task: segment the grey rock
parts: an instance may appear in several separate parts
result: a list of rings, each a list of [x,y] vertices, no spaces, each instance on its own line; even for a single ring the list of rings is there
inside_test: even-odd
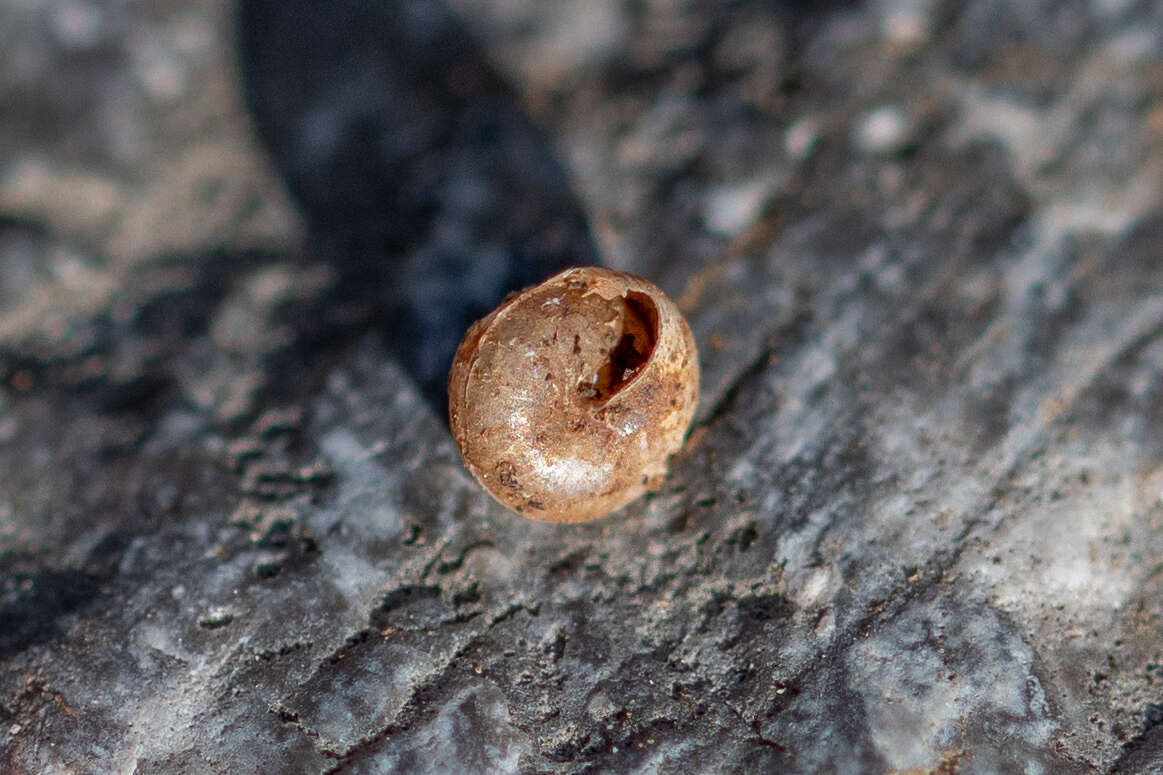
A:
[[[309,200],[299,216],[250,125],[239,83],[232,8],[223,0],[145,5],[0,3],[0,770],[17,773],[1163,772],[1163,357],[1163,10],[1151,2],[595,3],[592,18],[560,3],[453,1],[449,7],[512,90],[515,127],[539,126],[568,174],[548,210],[529,204],[553,176],[506,189],[534,225],[579,203],[607,263],[649,276],[680,301],[699,342],[705,388],[694,430],[663,489],[598,523],[566,527],[529,522],[497,507],[463,469],[441,417],[356,277],[321,243]],[[471,252],[479,234],[503,233],[522,218],[442,182],[449,206],[384,255],[374,288],[425,276],[434,244]],[[853,147],[863,122],[889,104],[909,130],[887,146]],[[418,40],[453,17],[408,2],[401,23]],[[589,237],[568,231],[560,250],[585,256]],[[486,238],[479,267],[512,258]],[[553,155],[521,128],[519,147]],[[400,169],[410,182],[428,179],[404,157]],[[305,157],[296,186],[318,184]]]

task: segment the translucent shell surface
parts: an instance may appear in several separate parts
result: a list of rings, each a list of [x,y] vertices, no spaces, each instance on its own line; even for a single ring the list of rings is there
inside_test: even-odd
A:
[[[689,328],[675,304],[656,286],[635,275],[597,267],[580,267],[561,272],[541,284],[511,295],[493,312],[471,326],[459,348],[451,370],[449,388],[451,429],[470,472],[502,505],[532,519],[560,522],[579,522],[602,517],[657,486],[666,472],[669,457],[680,449],[697,404],[699,380],[696,346]]]

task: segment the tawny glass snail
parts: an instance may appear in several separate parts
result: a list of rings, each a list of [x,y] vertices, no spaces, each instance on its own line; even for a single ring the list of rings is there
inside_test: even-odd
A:
[[[675,304],[656,286],[638,276],[599,267],[568,268],[540,284],[511,295],[497,309],[470,327],[456,354],[449,378],[450,427],[470,473],[504,506],[532,519],[561,522],[580,522],[604,516],[657,487],[666,474],[669,458],[680,449],[697,404],[699,375],[696,347],[691,331]]]

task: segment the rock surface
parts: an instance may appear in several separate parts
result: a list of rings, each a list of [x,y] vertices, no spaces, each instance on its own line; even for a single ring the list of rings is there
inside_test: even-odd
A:
[[[1051,2],[551,0],[355,3],[189,1],[180,3],[0,0],[0,768],[8,773],[1163,772],[1163,295],[1163,7],[1133,0]],[[499,509],[462,469],[440,411],[439,369],[465,322],[517,285],[594,257],[652,279],[681,303],[701,346],[704,391],[695,429],[663,490],[603,521],[574,527],[530,522]]]

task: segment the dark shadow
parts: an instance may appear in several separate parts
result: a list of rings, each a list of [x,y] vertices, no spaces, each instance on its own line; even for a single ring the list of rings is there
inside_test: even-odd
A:
[[[1110,771],[1114,775],[1154,772],[1163,760],[1163,703],[1158,704],[1148,704],[1145,709],[1145,715],[1142,732],[1123,745],[1123,752]]]
[[[241,0],[238,21],[244,87],[256,127],[309,226],[312,253],[329,261],[340,275],[335,303],[370,311],[349,325],[377,330],[443,417],[448,366],[459,340],[471,322],[487,313],[509,292],[538,281],[567,266],[596,263],[596,254],[584,215],[546,138],[520,110],[514,94],[486,61],[479,47],[440,0]]]
[[[93,599],[100,587],[96,577],[82,571],[45,569],[37,572],[5,574],[0,580],[0,659],[5,659],[23,651],[33,645],[55,639],[60,635],[57,620],[62,616],[78,609]]]

